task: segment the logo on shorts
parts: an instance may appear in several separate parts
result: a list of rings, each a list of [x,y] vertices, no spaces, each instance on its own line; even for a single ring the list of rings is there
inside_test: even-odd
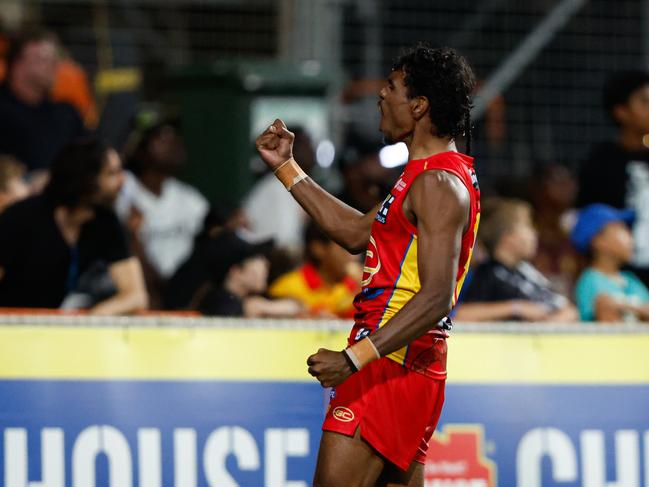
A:
[[[497,487],[497,466],[486,454],[486,449],[483,426],[478,424],[471,425],[445,425],[442,431],[436,431],[430,441],[425,468],[425,481],[427,485]]]
[[[335,407],[332,413],[334,418],[340,421],[345,422],[350,422],[354,420],[355,416],[353,412],[348,408],[341,406]]]

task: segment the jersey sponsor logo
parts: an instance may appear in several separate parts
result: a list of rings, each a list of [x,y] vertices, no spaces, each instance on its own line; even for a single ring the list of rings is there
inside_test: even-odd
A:
[[[370,335],[371,330],[367,328],[361,328],[357,333],[355,336],[355,340],[356,342]]]
[[[337,406],[332,413],[333,417],[338,420],[344,422],[350,422],[354,420],[355,416],[352,410],[346,407],[341,406]]]
[[[389,210],[392,203],[394,202],[395,198],[391,193],[385,199],[381,207],[376,215],[375,220],[382,224],[386,223]]]
[[[479,185],[478,181],[477,176],[474,170],[472,170],[471,169],[470,174],[472,185],[473,186],[475,190],[479,190]]]
[[[425,480],[426,486],[441,487],[463,487],[467,486],[486,487],[497,487],[497,468],[495,463],[486,456],[485,451],[483,425],[446,425],[441,432],[437,430],[430,442],[425,468]]]
[[[372,236],[370,236],[363,271],[361,286],[365,287],[371,282],[374,275],[380,271],[381,267],[381,263],[376,242]]]
[[[399,192],[403,191],[404,188],[405,190],[406,184],[401,177],[399,178],[394,187],[395,190]]]

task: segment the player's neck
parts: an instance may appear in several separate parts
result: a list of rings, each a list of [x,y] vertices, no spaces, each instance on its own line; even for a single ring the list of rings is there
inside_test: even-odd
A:
[[[405,141],[409,151],[409,159],[414,160],[422,159],[441,153],[451,151],[457,151],[454,139],[447,137],[439,137],[433,136],[428,132],[415,130],[410,139]]]

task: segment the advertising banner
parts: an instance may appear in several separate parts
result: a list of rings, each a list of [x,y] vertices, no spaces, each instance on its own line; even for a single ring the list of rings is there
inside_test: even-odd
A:
[[[340,349],[347,333],[310,329],[230,327],[46,326],[0,326],[0,480],[5,487],[221,487],[235,486],[304,487],[311,484],[327,395],[306,373],[305,358],[320,347]],[[425,484],[434,487],[649,487],[649,330],[645,333],[596,334],[560,333],[456,333],[449,341],[450,354],[446,401],[439,428],[431,442]]]

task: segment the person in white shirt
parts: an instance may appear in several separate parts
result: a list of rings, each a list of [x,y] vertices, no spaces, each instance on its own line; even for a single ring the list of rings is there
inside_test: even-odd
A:
[[[164,283],[191,253],[195,236],[201,231],[204,218],[209,209],[209,203],[198,190],[173,176],[186,160],[184,145],[175,127],[170,123],[163,122],[145,130],[129,158],[128,168],[130,169],[116,206],[117,212],[131,234],[134,251],[143,261],[149,290],[153,297],[159,294]]]

